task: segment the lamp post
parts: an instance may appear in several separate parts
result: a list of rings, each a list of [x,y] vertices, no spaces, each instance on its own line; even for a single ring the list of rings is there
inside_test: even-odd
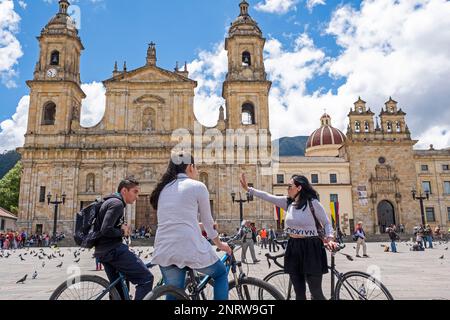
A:
[[[47,196],[48,204],[49,206],[50,204],[54,205],[54,217],[53,236],[53,244],[57,243],[56,242],[57,221],[58,213],[58,209],[59,205],[63,204],[64,206],[66,198],[66,194],[64,193],[62,194],[62,198],[60,201],[58,195],[56,195],[56,199],[54,201],[50,200],[52,199],[52,196],[50,192],[49,192]]]
[[[422,193],[422,191],[420,191],[419,195],[417,195],[417,191],[414,188],[411,192],[414,200],[418,200],[420,203],[421,212],[422,226],[424,226],[426,225],[424,208],[423,201],[425,200],[429,200],[429,195],[430,195],[429,191],[426,191],[424,196]]]
[[[246,193],[247,198],[246,200],[242,199],[242,196],[240,191],[239,194],[240,199],[238,200],[236,200],[236,193],[232,191],[231,195],[233,203],[239,203],[240,205],[240,222],[242,225],[243,219],[243,205],[244,203],[253,201],[253,200],[249,192]]]

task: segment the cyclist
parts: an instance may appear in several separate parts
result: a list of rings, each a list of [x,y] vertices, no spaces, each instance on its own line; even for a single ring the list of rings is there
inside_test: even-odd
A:
[[[202,222],[206,234],[221,251],[231,254],[231,248],[225,243],[221,242],[217,232],[214,228],[214,221],[211,214],[208,188],[201,182],[197,181],[198,172],[193,158],[189,153],[172,153],[167,170],[151,195],[150,200],[152,206],[157,210],[158,226],[156,234],[152,264],[159,265],[166,285],[172,285],[179,288],[184,288],[187,268],[193,269],[210,276],[214,279],[214,300],[228,300],[228,277],[225,266],[221,261],[208,241],[202,234],[199,222]]]
[[[325,246],[331,250],[335,250],[338,244],[334,242],[334,233],[329,219],[323,207],[318,200],[318,195],[311,185],[306,177],[298,175],[294,175],[290,181],[288,192],[289,197],[275,196],[249,187],[243,173],[241,179],[241,184],[244,189],[252,195],[272,203],[281,208],[285,209],[287,212],[285,223],[286,227],[286,232],[289,236],[288,244],[286,250],[284,266],[285,272],[289,274],[295,290],[297,300],[306,300],[306,282],[307,282],[314,300],[325,300],[322,289],[322,283],[323,275],[328,273],[328,264]],[[321,223],[325,230],[327,239],[323,240],[319,238],[315,220],[316,219]]]
[[[152,289],[154,277],[142,261],[135,254],[130,251],[128,246],[123,243],[123,238],[131,235],[131,229],[126,224],[124,220],[124,210],[127,204],[133,204],[139,196],[139,182],[130,178],[121,181],[118,187],[118,192],[105,198],[97,218],[100,226],[100,236],[96,243],[94,256],[102,264],[110,282],[115,281],[119,276],[119,272],[123,274],[132,283],[137,286],[135,300],[142,300]],[[119,283],[116,287],[123,299],[124,295],[121,285]]]

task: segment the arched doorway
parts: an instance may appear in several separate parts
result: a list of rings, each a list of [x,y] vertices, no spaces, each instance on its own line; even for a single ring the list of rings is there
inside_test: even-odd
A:
[[[395,213],[393,205],[388,201],[384,200],[379,203],[377,211],[378,213],[378,222],[381,234],[386,233],[386,228],[392,224],[396,224],[395,217]]]

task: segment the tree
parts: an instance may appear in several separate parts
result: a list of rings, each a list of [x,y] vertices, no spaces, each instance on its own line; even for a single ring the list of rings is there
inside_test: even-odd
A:
[[[18,214],[19,197],[22,166],[19,161],[0,181],[0,207],[1,207],[15,214]]]

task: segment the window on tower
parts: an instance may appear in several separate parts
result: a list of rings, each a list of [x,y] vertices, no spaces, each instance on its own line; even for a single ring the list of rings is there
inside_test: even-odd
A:
[[[251,66],[251,55],[248,51],[244,51],[246,52],[243,52],[242,57],[242,65],[245,66]]]
[[[252,104],[248,103],[247,103],[242,106],[242,124],[245,125],[254,125],[255,123],[255,118],[254,107]]]
[[[369,131],[369,124],[366,120],[364,124],[365,128],[365,132],[368,133]]]
[[[356,121],[355,124],[355,132],[359,133],[360,131],[361,133],[361,125],[359,121]]]
[[[396,129],[397,133],[400,133],[401,131],[401,126],[400,122],[396,122]]]
[[[56,109],[56,105],[52,102],[48,102],[44,107],[43,112],[42,125],[54,125],[55,123]]]
[[[59,61],[60,55],[58,51],[53,51],[51,54],[51,59],[50,64],[53,65],[59,65]]]
[[[391,122],[387,122],[387,132],[391,133],[392,131],[392,123]]]

